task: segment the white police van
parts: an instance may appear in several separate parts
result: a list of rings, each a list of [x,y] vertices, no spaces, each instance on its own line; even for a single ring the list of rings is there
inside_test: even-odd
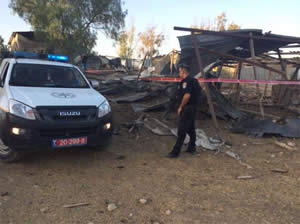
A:
[[[112,132],[112,114],[110,106],[107,100],[100,93],[92,88],[100,84],[96,81],[90,83],[82,73],[76,66],[62,62],[37,59],[30,59],[26,58],[27,53],[17,52],[14,58],[7,58],[2,61],[0,69],[0,148],[0,160],[7,162],[17,161],[24,152],[35,150],[43,150],[46,148],[59,148],[75,146],[94,146],[103,145],[109,142]],[[48,55],[48,59],[67,60],[65,56]]]

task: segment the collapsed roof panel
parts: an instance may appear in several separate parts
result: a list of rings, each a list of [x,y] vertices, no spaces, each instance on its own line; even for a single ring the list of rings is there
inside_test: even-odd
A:
[[[291,44],[300,43],[300,38],[287,36],[279,35],[268,33],[263,34],[262,30],[252,29],[244,29],[240,30],[225,31],[219,32],[202,30],[200,34],[195,31],[195,36],[197,41],[198,47],[207,49],[215,51],[219,53],[231,55],[236,57],[245,58],[249,58],[251,55],[249,43],[250,33],[252,33],[253,37],[255,50],[255,54],[258,55],[272,50],[276,50],[281,47]],[[196,75],[199,71],[193,43],[192,39],[192,35],[186,35],[184,36],[179,36],[178,38],[182,52],[181,53],[181,62],[185,63],[190,64],[191,68],[191,74]],[[202,62],[204,67],[220,58],[218,55],[202,51],[201,50]],[[187,28],[174,28],[180,30],[191,31],[191,29]]]

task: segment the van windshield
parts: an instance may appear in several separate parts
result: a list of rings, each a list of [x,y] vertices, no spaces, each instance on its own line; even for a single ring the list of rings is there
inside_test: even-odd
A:
[[[42,87],[65,88],[90,88],[86,81],[83,77],[81,73],[75,68],[71,67],[58,66],[50,65],[28,64],[24,64],[18,63],[20,64],[15,64],[10,78],[9,84],[13,86],[19,86]]]

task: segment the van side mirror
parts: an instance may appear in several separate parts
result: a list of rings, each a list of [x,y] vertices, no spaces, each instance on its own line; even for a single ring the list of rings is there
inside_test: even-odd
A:
[[[91,84],[93,88],[99,88],[99,81],[95,80],[90,80],[90,84]]]

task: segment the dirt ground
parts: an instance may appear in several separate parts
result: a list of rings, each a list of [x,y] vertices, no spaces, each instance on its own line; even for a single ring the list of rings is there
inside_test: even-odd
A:
[[[129,223],[142,224],[154,223],[167,224],[179,224],[226,223],[230,224],[253,223],[269,224],[282,223],[296,224],[300,222],[300,139],[292,139],[282,138],[281,142],[294,142],[299,150],[291,151],[275,145],[273,138],[258,138],[250,137],[245,134],[233,134],[228,130],[225,122],[220,122],[224,138],[233,144],[229,150],[239,154],[244,162],[254,168],[250,169],[223,153],[216,154],[211,151],[203,151],[199,147],[197,156],[184,153],[177,159],[170,159],[163,157],[171,150],[176,138],[171,136],[166,137],[156,136],[143,128],[138,138],[135,132],[129,133],[127,128],[121,128],[118,135],[114,135],[112,143],[104,149],[95,150],[87,149],[66,149],[40,152],[28,154],[22,161],[12,164],[6,164],[0,163],[0,223],[35,224],[47,223],[68,224],[96,224],[100,223],[109,224]],[[129,105],[112,105],[117,124],[137,119],[139,115],[132,112]],[[209,136],[215,136],[211,119],[197,120],[197,127],[204,129]],[[89,205],[64,209],[64,205],[87,203]],[[108,211],[107,206],[113,202],[117,208],[112,211]],[[280,173],[272,172],[273,169],[285,169],[288,173]],[[162,113],[149,113],[150,115],[162,119]],[[252,176],[252,179],[238,179],[239,176]],[[175,127],[175,120],[169,120],[168,125]],[[138,200],[145,199],[144,204]]]

